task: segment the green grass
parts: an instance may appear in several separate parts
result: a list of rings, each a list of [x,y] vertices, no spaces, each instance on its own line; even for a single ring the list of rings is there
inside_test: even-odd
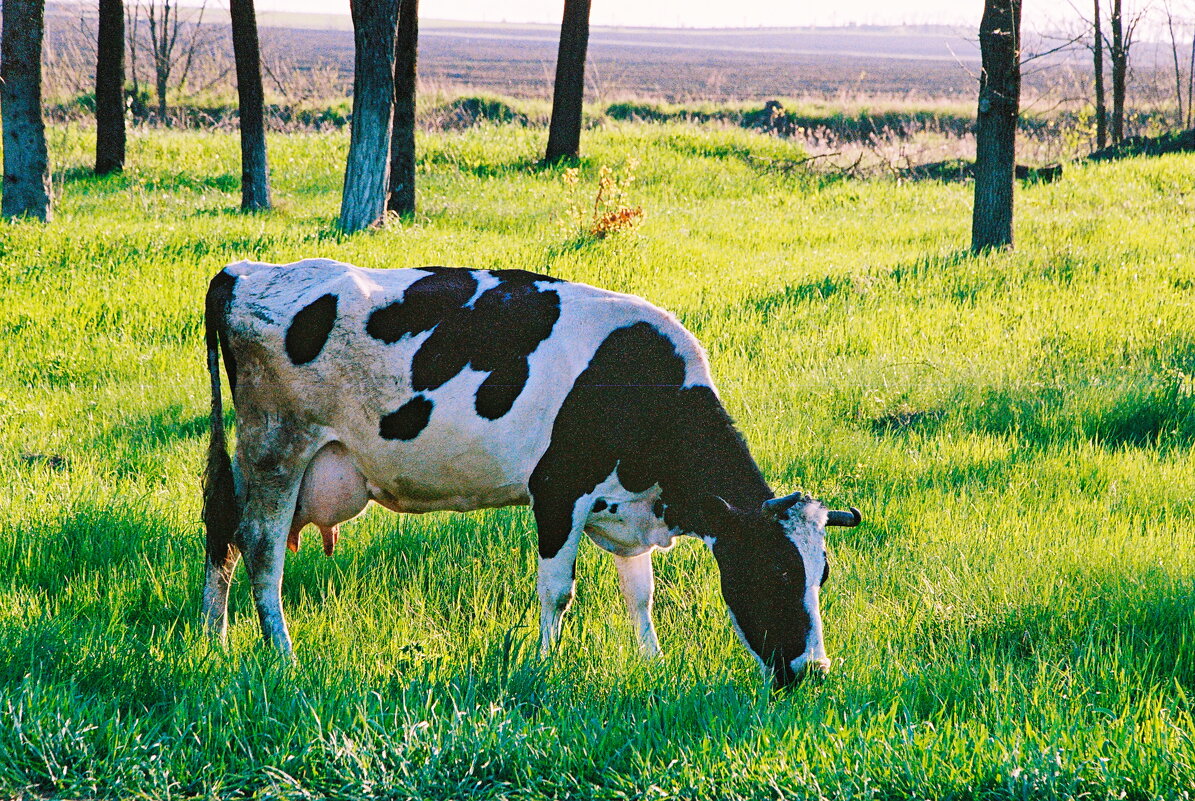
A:
[[[1060,183],[1019,189],[1016,253],[968,256],[970,186],[759,174],[749,157],[797,158],[784,142],[731,129],[610,124],[586,134],[583,178],[593,187],[599,165],[640,161],[630,199],[647,213],[638,230],[596,243],[576,239],[556,223],[570,201],[559,171],[534,167],[544,135],[518,126],[486,126],[420,140],[420,212],[415,222],[348,238],[334,228],[347,134],[278,136],[269,141],[278,210],[258,217],[238,214],[238,141],[230,134],[134,132],[124,175],[90,178],[87,132],[61,127],[49,131],[60,195],[53,224],[0,227],[0,795],[69,797],[702,798],[1177,798],[1194,785],[1195,441],[1195,156],[1073,166]],[[198,626],[202,554],[198,488],[208,405],[200,329],[203,288],[219,266],[242,257],[281,261],[327,255],[370,267],[434,264],[526,268],[639,294],[675,312],[706,344],[723,397],[773,484],[863,509],[865,525],[830,533],[833,569],[823,600],[832,677],[772,699],[729,628],[712,559],[696,541],[657,556],[657,622],[666,657],[650,664],[637,658],[609,559],[584,546],[577,595],[558,657],[536,658],[533,524],[526,509],[400,517],[375,509],[346,526],[335,558],[324,559],[312,534],[288,561],[284,597],[300,662],[290,669],[262,650],[243,574],[235,585],[229,649],[211,647]]]

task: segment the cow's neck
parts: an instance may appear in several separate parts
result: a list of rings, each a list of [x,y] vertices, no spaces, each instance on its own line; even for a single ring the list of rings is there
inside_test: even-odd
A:
[[[762,502],[774,496],[741,435],[711,388],[697,385],[680,391],[682,407],[672,423],[672,432],[664,455],[669,467],[661,484],[664,502],[672,509],[665,521],[685,532],[701,536],[707,534],[701,519],[700,503],[710,495],[717,495],[738,509],[758,509]]]

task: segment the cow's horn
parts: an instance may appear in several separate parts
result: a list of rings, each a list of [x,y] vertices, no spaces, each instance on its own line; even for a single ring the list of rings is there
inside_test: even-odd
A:
[[[854,507],[849,507],[849,511],[832,510],[828,512],[826,526],[835,526],[852,527],[856,526],[861,522],[862,518],[860,511]]]
[[[807,503],[811,501],[811,497],[801,492],[797,492],[790,495],[778,498],[771,499],[763,502],[762,507],[763,512],[774,517],[781,515],[799,503]]]

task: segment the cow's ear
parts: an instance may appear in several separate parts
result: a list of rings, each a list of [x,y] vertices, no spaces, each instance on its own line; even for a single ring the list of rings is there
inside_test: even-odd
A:
[[[710,533],[715,535],[729,533],[734,529],[733,524],[736,514],[735,509],[723,498],[715,494],[708,494],[702,498],[700,506],[702,514],[709,526],[713,529]]]

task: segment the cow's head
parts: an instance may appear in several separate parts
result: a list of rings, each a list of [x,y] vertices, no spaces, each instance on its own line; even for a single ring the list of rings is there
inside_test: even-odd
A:
[[[771,672],[776,687],[786,686],[809,671],[827,672],[830,663],[825,653],[818,593],[830,574],[825,545],[826,525],[855,526],[862,520],[858,510],[830,511],[808,496],[798,493],[764,502],[759,509],[736,509],[716,495],[708,498],[704,509],[712,542],[711,547],[719,567],[722,592],[737,632],[765,669]]]

